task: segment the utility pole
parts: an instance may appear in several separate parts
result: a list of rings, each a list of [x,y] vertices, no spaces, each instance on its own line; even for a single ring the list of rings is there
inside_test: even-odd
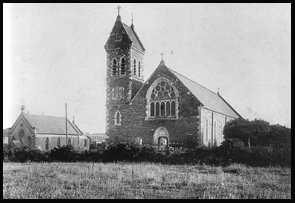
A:
[[[67,124],[67,103],[65,103],[65,112],[66,126],[66,147],[68,144],[68,137]]]

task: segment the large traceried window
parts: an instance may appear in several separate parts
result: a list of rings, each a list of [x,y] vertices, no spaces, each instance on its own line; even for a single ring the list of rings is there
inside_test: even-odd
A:
[[[177,100],[176,93],[176,89],[172,87],[172,83],[167,80],[163,80],[158,82],[153,86],[154,85],[150,86],[153,88],[150,93],[150,98],[147,98],[149,105],[149,112],[150,110],[148,117],[151,118],[175,118],[176,116],[176,111],[177,105],[176,107]]]

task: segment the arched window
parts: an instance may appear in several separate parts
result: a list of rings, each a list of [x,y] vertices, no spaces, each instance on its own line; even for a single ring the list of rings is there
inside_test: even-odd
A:
[[[124,57],[122,58],[121,59],[121,75],[125,75],[126,71],[125,66],[126,66],[126,62]]]
[[[136,75],[136,60],[134,58],[134,60],[133,67],[134,65],[133,70],[133,75]]]
[[[119,111],[118,110],[115,114],[115,120],[114,118],[115,124],[115,126],[120,126],[121,124],[121,115]]]
[[[175,101],[172,101],[171,104],[171,116],[175,116],[176,112],[175,113],[176,107]]]
[[[176,105],[178,100],[177,95],[177,91],[171,82],[166,79],[160,79],[152,84],[149,89],[147,95],[147,102],[148,104],[147,108],[149,108],[147,114],[148,117],[166,117],[173,118],[177,117],[176,113],[177,105]]]
[[[112,97],[112,99],[115,99],[115,90],[116,89],[112,88],[112,93],[111,91]]]
[[[31,137],[29,135],[28,140],[28,146],[31,147]]]
[[[71,139],[69,137],[68,141],[68,145],[71,145]]]
[[[45,143],[45,150],[48,151],[49,149],[49,138],[47,136]]]
[[[151,112],[150,111],[150,116],[153,117],[155,116],[154,111],[155,113],[155,106],[153,102],[151,102],[150,110]]]
[[[58,138],[57,141],[57,147],[60,147],[60,138]]]
[[[170,109],[170,104],[171,104],[168,100],[166,103],[166,116],[169,116],[167,117],[171,116]]]
[[[87,140],[85,138],[84,143],[84,147],[87,147]]]
[[[208,141],[208,119],[206,119],[206,127],[205,125],[206,131],[206,141]]]
[[[160,113],[159,112],[159,107],[160,109],[159,105],[160,107],[159,102],[156,102],[156,117],[159,117]]]
[[[117,75],[117,63],[116,59],[113,59],[112,66],[112,75],[115,76]]]
[[[163,117],[167,116],[165,114],[165,103],[163,100],[161,103],[161,112],[160,116]]]
[[[138,77],[141,77],[141,65],[139,60],[138,63]]]

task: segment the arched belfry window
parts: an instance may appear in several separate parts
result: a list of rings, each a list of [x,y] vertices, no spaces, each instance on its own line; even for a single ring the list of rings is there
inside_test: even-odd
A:
[[[117,75],[117,60],[115,59],[113,59],[112,64],[112,75],[115,76]]]
[[[126,61],[124,57],[122,58],[121,59],[121,75],[125,75],[126,71]]]
[[[114,123],[115,126],[121,126],[121,114],[118,110],[115,114]]]
[[[162,76],[152,83],[147,92],[146,96],[147,102],[147,107],[146,105],[147,110],[146,113],[147,117],[146,118],[178,118],[177,111],[178,113],[178,91],[171,81],[170,81]]]
[[[133,69],[133,75],[136,75],[136,60],[134,58]]]

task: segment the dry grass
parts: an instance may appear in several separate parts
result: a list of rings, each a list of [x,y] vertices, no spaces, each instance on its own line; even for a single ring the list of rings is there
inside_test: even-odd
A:
[[[131,164],[120,163],[116,164],[90,163],[3,163],[3,198],[77,198],[86,198],[90,199],[97,198],[136,198],[140,199],[171,198],[206,198],[223,199],[266,198],[270,199],[277,198],[291,199],[291,169],[287,168],[256,168],[246,167],[242,165],[232,165],[228,167],[190,166],[186,165],[182,166],[171,166],[151,163]]]

